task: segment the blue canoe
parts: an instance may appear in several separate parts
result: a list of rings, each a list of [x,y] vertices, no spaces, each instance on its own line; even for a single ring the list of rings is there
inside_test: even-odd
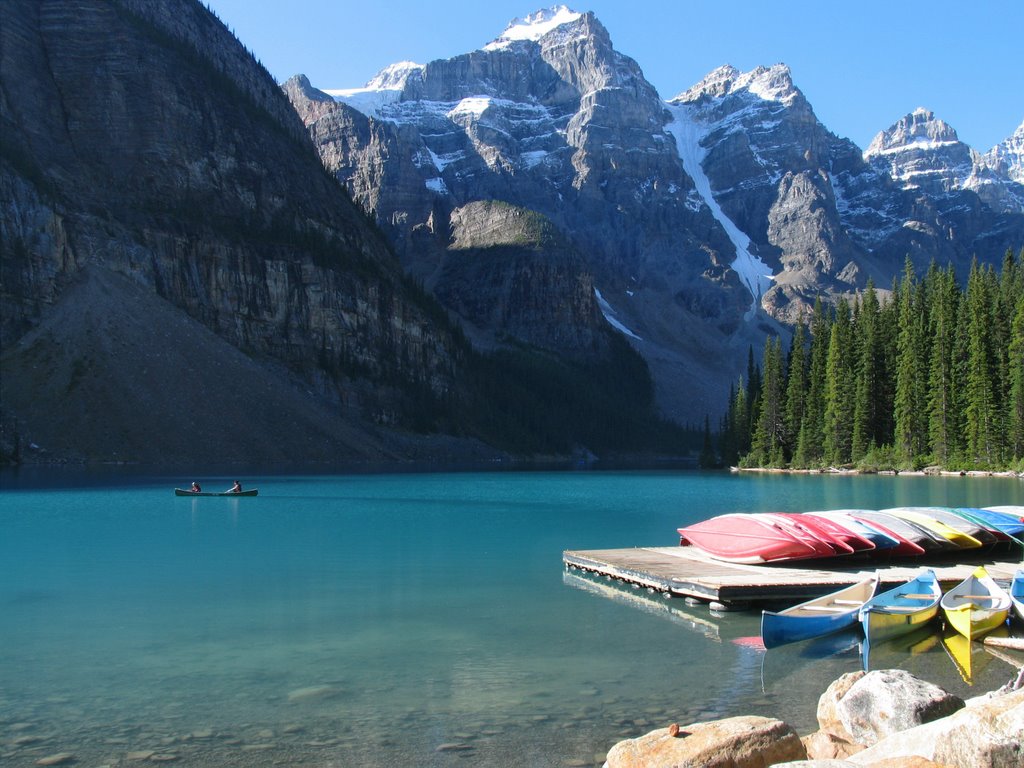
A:
[[[1015,572],[1009,591],[1011,599],[1013,615],[1018,622],[1024,623],[1024,569],[1020,569]]]
[[[863,627],[864,633],[869,642],[877,642],[916,630],[930,622],[937,614],[942,593],[934,572],[929,569],[898,587],[876,595],[866,602],[859,611],[859,619]]]
[[[857,624],[859,609],[872,597],[877,586],[878,576],[874,574],[840,590],[796,605],[779,612],[762,611],[761,636],[765,648],[773,648],[784,644],[826,635]]]
[[[984,522],[991,527],[1015,538],[1024,535],[1024,508],[1018,507],[999,507],[995,508],[959,508],[954,511],[968,514]],[[1015,514],[1008,510],[1018,510],[1019,514]]]

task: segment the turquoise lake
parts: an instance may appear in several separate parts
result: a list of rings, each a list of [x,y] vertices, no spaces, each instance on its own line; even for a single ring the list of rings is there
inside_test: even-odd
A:
[[[922,505],[975,506],[1024,503],[1024,482],[1017,479],[742,475],[685,471],[480,472],[240,477],[246,487],[259,486],[259,498],[175,498],[171,488],[199,480],[206,490],[227,489],[234,475],[167,477],[112,471],[0,474],[0,763],[15,768],[66,751],[82,766],[115,765],[140,756],[191,766],[598,766],[614,742],[671,724],[743,714],[781,716],[803,735],[815,730],[816,700],[833,679],[862,665],[856,636],[761,651],[743,641],[758,634],[759,613],[724,614],[565,572],[562,550],[675,545],[676,527],[724,512]],[[1015,670],[985,652],[975,653],[972,686],[963,681],[936,635],[871,650],[871,668],[900,666],[967,698],[1004,684]]]

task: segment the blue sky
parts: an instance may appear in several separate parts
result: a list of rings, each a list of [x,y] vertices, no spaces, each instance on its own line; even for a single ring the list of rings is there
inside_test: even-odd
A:
[[[663,98],[671,98],[726,62],[746,71],[762,64],[786,63],[825,127],[865,148],[875,134],[921,105],[955,128],[962,141],[983,152],[1010,136],[1024,119],[1024,3],[1019,0],[977,0],[972,3],[932,0],[913,2],[869,0],[844,4],[833,0],[723,1],[719,0],[592,0],[564,3],[578,11],[593,11],[609,31],[616,49],[636,60]],[[384,66],[404,59],[422,63],[475,50],[498,36],[510,20],[554,4],[552,0],[300,0],[207,0],[207,4],[280,82],[301,72],[319,89],[359,87]]]

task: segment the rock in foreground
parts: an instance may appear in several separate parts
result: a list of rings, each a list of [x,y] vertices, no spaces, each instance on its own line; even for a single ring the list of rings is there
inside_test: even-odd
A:
[[[669,728],[658,729],[640,737],[619,742],[608,753],[605,768],[666,768],[685,765],[691,768],[763,768],[782,762],[806,759],[806,753],[800,739],[790,726],[780,720],[754,716],[743,716],[684,726],[673,737]]]

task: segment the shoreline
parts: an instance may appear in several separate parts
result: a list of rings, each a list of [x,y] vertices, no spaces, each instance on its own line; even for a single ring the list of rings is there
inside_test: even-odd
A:
[[[733,473],[794,474],[837,475],[873,475],[919,477],[982,477],[1020,479],[1024,479],[1024,472],[1018,472],[1011,470],[945,470],[937,468],[928,468],[921,470],[863,470],[851,468],[833,467],[821,469],[805,469],[758,467],[740,467],[732,466],[728,470]]]

